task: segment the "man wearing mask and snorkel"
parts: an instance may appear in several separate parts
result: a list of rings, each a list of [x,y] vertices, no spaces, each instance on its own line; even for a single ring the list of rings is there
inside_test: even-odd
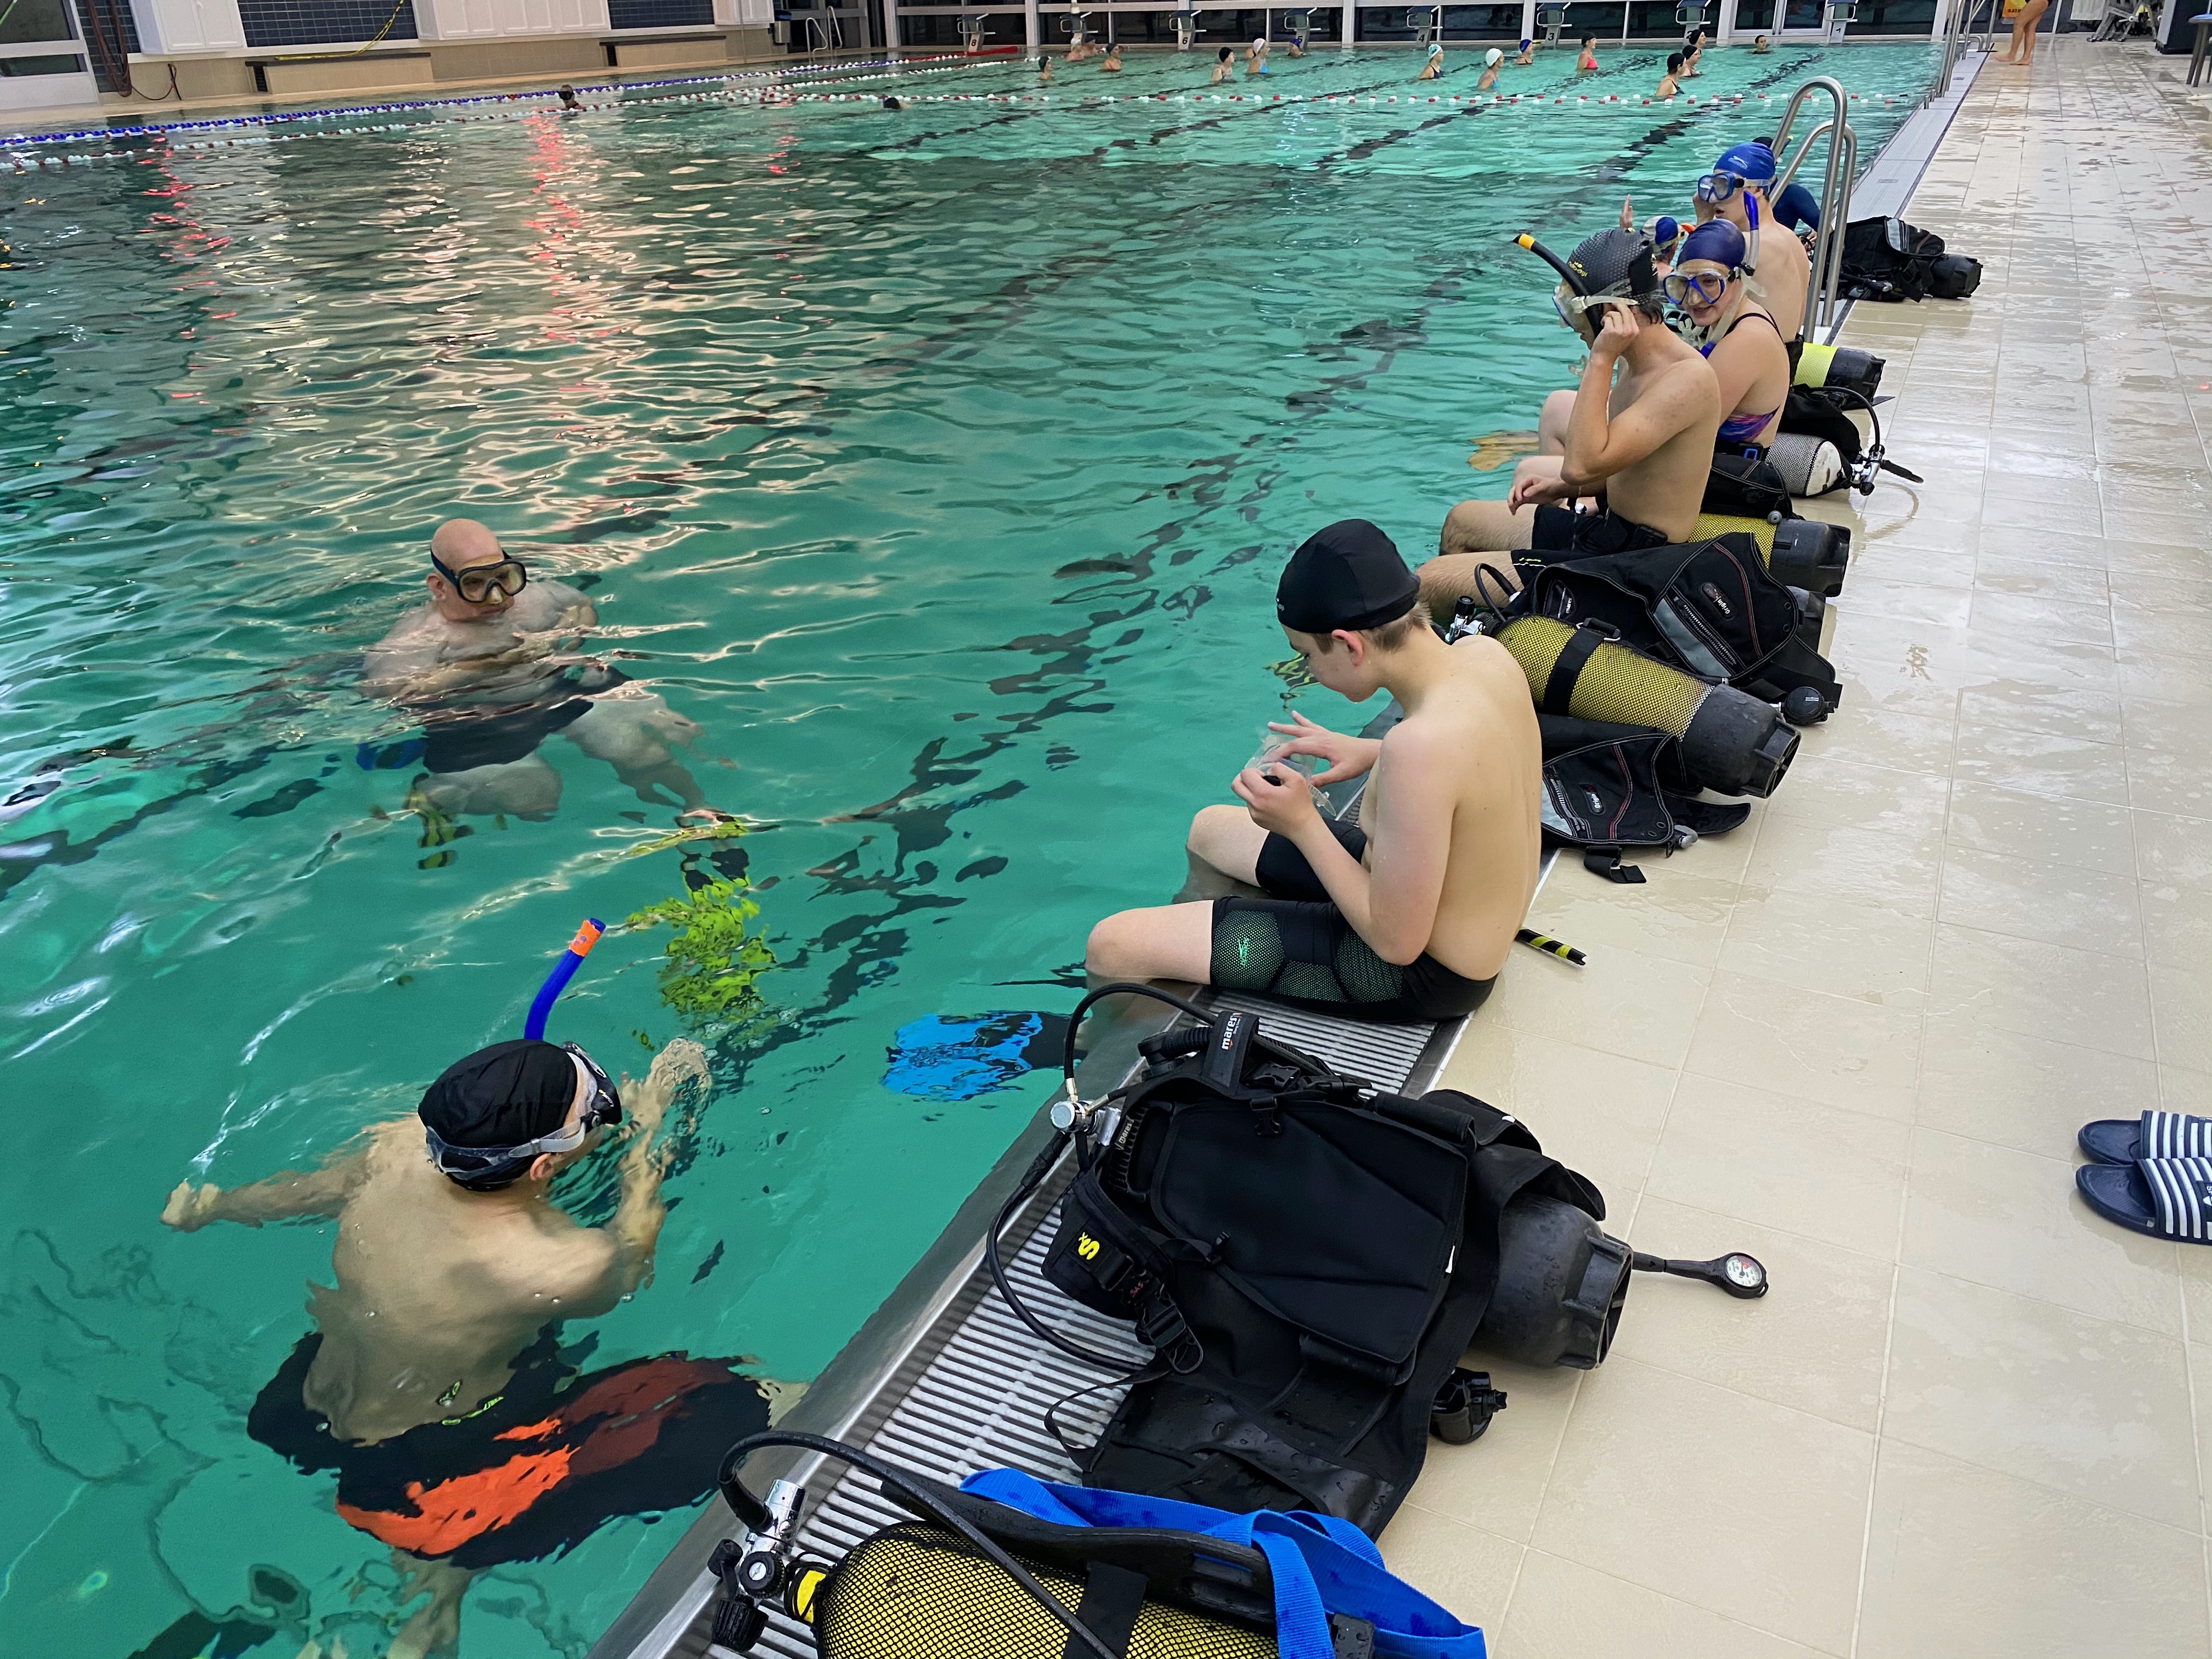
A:
[[[1439,555],[1420,568],[1423,595],[1434,614],[1446,614],[1462,595],[1477,595],[1476,570],[1501,552],[1531,552],[1539,558],[1581,557],[1686,542],[1701,505],[1723,410],[1712,367],[1668,328],[1650,240],[1642,231],[1614,228],[1589,237],[1564,261],[1525,234],[1515,241],[1552,264],[1561,277],[1552,300],[1560,320],[1590,348],[1565,425],[1563,453],[1521,461],[1506,501],[1467,501],[1452,508],[1443,527]],[[1595,496],[1595,510],[1576,511],[1577,502]]]
[[[1778,173],[1775,154],[1763,143],[1749,143],[1732,146],[1717,159],[1712,170],[1696,180],[1695,216],[1698,222],[1723,218],[1744,235],[1747,246],[1745,266],[1752,295],[1767,308],[1785,340],[1796,337],[1802,319],[1810,272],[1810,258],[1796,236],[1786,233],[1765,238],[1760,233],[1778,218],[1768,197]]]

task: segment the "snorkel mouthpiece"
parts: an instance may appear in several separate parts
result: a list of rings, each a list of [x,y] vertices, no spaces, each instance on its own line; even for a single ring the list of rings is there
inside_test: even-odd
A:
[[[603,923],[595,919],[586,919],[559,958],[536,994],[526,1021],[524,1038],[533,1041],[542,1041],[552,1007],[605,929]]]

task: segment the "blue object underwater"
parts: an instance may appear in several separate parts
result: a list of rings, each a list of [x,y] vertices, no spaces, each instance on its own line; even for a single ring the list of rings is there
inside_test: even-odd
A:
[[[883,1085],[896,1092],[937,1101],[964,1101],[1008,1085],[1030,1071],[1060,1065],[1066,1027],[1066,1017],[1030,1011],[1013,1011],[966,1017],[926,1016],[897,1029]]]

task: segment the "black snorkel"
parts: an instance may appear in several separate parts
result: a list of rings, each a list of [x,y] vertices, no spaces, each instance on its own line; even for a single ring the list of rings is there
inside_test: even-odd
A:
[[[1522,232],[1511,239],[1514,244],[1535,254],[1554,268],[1577,297],[1590,298],[1589,289],[1581,276],[1569,264],[1539,241],[1529,233]]]

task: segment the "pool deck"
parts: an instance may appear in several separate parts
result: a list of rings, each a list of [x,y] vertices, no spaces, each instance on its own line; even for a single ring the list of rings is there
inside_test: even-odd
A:
[[[1612,1358],[1595,1373],[1504,1371],[1511,1405],[1484,1441],[1432,1450],[1422,1483],[1382,1541],[1392,1564],[1489,1632],[1500,1659],[1929,1659],[2209,1654],[2204,1441],[2212,1434],[2212,1251],[2137,1238],[2097,1219],[2073,1192],[2075,1128],[2151,1105],[2212,1113],[2212,566],[2204,552],[2212,356],[2212,92],[2183,86],[2186,59],[2071,36],[2045,46],[2032,71],[1987,65],[1917,191],[1908,215],[1989,266],[1971,302],[1857,307],[1842,337],[1887,356],[1892,453],[1929,483],[1886,482],[1867,500],[1834,647],[1847,702],[1743,830],[1650,867],[1648,886],[1620,890],[1562,860],[1530,921],[1591,953],[1588,969],[1525,956],[1468,1031],[1445,1079],[1515,1110],[1609,1194],[1616,1230],[1645,1249],[1693,1257],[1747,1248],[1770,1266],[1773,1294],[1746,1304],[1682,1282],[1638,1279]]]

